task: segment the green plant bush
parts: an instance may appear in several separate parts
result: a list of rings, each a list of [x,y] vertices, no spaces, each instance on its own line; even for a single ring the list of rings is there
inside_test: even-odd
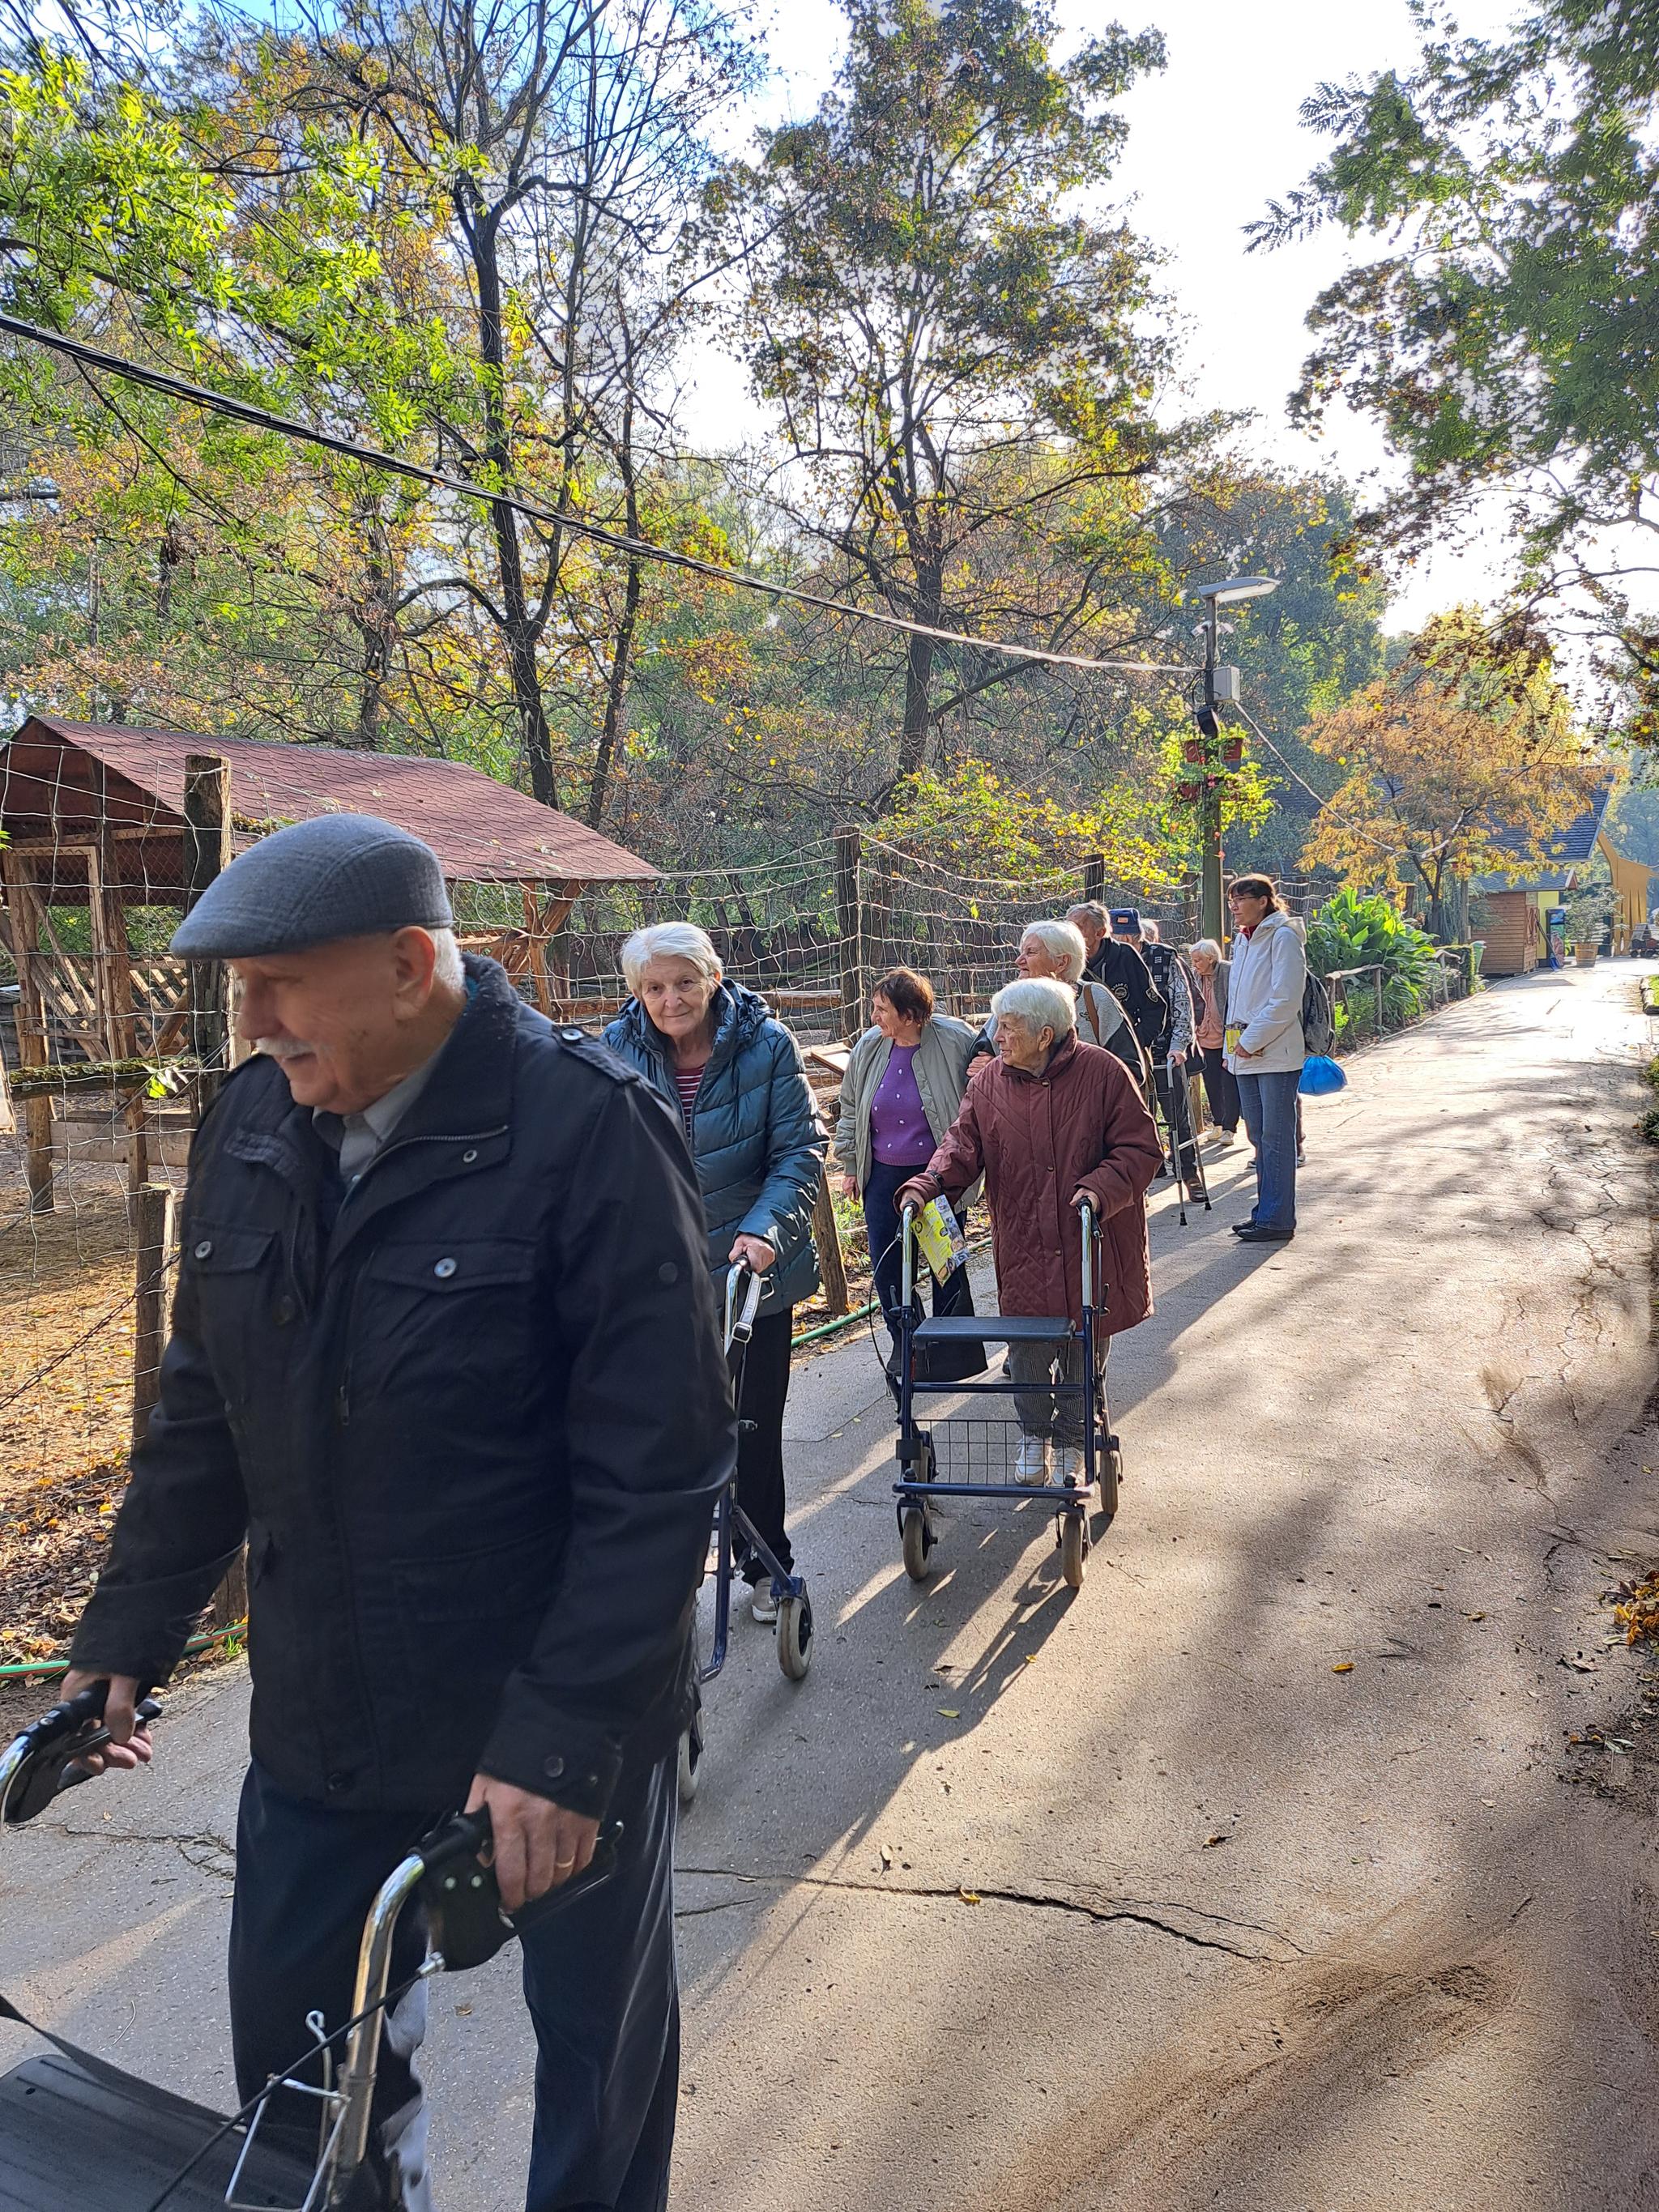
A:
[[[1386,1027],[1401,1026],[1420,1013],[1424,992],[1435,957],[1432,942],[1425,933],[1403,919],[1389,899],[1380,895],[1362,895],[1346,886],[1322,906],[1307,926],[1309,967],[1322,977],[1344,970],[1380,965],[1383,969],[1383,1015]],[[1356,1000],[1353,1021],[1339,1026],[1358,1032],[1375,1027],[1374,1005]]]

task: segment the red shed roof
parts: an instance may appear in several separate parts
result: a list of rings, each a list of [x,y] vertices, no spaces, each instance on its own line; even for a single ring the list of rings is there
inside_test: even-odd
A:
[[[278,826],[333,811],[364,812],[391,821],[423,838],[438,854],[447,878],[455,881],[605,882],[650,880],[658,873],[652,866],[592,829],[459,763],[298,744],[196,735],[174,730],[76,723],[51,716],[32,716],[0,753],[0,822],[19,837],[65,837],[102,819],[117,828],[146,829],[163,836],[181,823],[186,755],[213,753],[228,762],[238,847]],[[94,762],[105,770],[102,794],[94,792]]]

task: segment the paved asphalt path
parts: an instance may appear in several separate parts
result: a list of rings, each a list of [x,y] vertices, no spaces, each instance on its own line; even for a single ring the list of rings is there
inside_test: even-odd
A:
[[[798,1370],[788,1423],[794,1530],[819,1626],[807,1683],[785,1682],[766,1633],[744,1622],[710,1701],[705,1784],[679,1839],[686,2059],[673,2212],[760,2212],[801,2203],[880,2212],[1458,2212],[1483,2203],[1590,2209],[1659,2205],[1655,1744],[1644,1662],[1608,1643],[1607,1587],[1659,1558],[1659,1432],[1652,1426],[1652,1155],[1633,1138],[1650,1039],[1631,963],[1505,983],[1352,1061],[1346,1092],[1310,1106],[1301,1231],[1290,1249],[1238,1247],[1226,1229],[1248,1203],[1243,1148],[1215,1155],[1216,1209],[1180,1229],[1167,1194],[1153,1217],[1156,1316],[1113,1352],[1115,1411],[1128,1460],[1121,1512],[1071,1594],[1040,1510],[958,1509],[925,1588],[903,1577],[890,1492],[891,1428],[870,1345],[856,1340]],[[62,1818],[8,1839],[0,1869],[0,1985],[65,2033],[210,2102],[229,2101],[220,1985],[244,1691],[229,1668],[179,1692],[153,1774],[64,1800]],[[507,1960],[433,1988],[440,2202],[451,2212],[496,2212],[518,2202],[529,2115],[529,2034]]]

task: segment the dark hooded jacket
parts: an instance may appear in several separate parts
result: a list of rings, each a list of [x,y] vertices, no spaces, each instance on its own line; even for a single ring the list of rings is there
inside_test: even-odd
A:
[[[716,1034],[693,1106],[690,1143],[706,1213],[708,1266],[716,1278],[725,1279],[733,1238],[739,1233],[760,1237],[774,1247],[778,1261],[765,1276],[762,1312],[777,1311],[812,1294],[819,1279],[811,1224],[825,1145],[798,1044],[787,1029],[771,1016],[763,998],[744,987],[722,981],[713,1001]],[[641,1073],[675,1112],[680,1113],[671,1047],[635,999],[631,999],[605,1033],[605,1043]]]
[[[470,1001],[407,1116],[341,1203],[337,1162],[272,1060],[257,1056],[233,1074],[192,1148],[173,1333],[162,1364],[160,1399],[72,1650],[75,1665],[161,1682],[243,1536],[248,1540],[252,1750],[282,1789],[335,1809],[440,1811],[461,1800],[478,1768],[583,1813],[602,1812],[625,1758],[659,1756],[675,1742],[690,1693],[690,1632],[714,1502],[735,1461],[735,1424],[703,1251],[702,1218],[680,1133],[644,1084],[599,1044],[525,1007],[495,963],[468,959]]]

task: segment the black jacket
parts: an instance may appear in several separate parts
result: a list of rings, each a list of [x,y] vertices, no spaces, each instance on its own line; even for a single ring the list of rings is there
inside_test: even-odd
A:
[[[1152,1050],[1166,1025],[1169,1010],[1152,979],[1140,952],[1127,941],[1107,936],[1087,964],[1085,973],[1103,984],[1120,1002],[1142,1045]]]
[[[602,1812],[626,1754],[656,1756],[676,1740],[690,1690],[690,1630],[716,1498],[735,1459],[735,1427],[704,1248],[703,1212],[680,1130],[660,1101],[606,1048],[526,1009],[494,963],[468,960],[471,1001],[407,1116],[324,1230],[338,1166],[273,1062],[256,1056],[229,1080],[192,1149],[174,1316],[157,1407],[116,1523],[108,1562],[74,1638],[74,1664],[163,1681],[225,1565],[248,1538],[253,1752],[283,1790],[334,1808],[440,1811],[460,1799],[477,1768],[587,1814]]]

